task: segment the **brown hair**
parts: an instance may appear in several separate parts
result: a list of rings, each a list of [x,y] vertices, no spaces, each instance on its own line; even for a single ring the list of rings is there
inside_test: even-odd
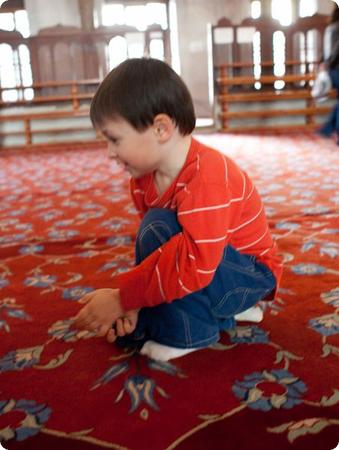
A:
[[[336,3],[334,6],[334,8],[330,19],[330,23],[333,23],[339,21],[339,8]]]
[[[192,99],[188,89],[183,81],[169,65],[159,60],[150,58],[133,58],[125,61],[112,70],[101,83],[91,103],[90,114],[91,121],[95,127],[100,126],[107,120],[121,117],[131,124],[135,129],[142,131],[153,124],[155,116],[162,113],[166,114],[174,121],[182,135],[190,134],[195,126],[195,114]]]

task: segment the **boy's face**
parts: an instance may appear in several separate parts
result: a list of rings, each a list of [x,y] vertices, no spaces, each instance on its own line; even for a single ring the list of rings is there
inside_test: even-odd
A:
[[[109,156],[124,166],[131,176],[137,178],[157,170],[161,162],[161,156],[160,147],[154,127],[153,125],[143,131],[139,131],[132,127],[126,120],[119,118],[120,119],[109,120],[104,123],[100,130],[107,140],[108,144]]]

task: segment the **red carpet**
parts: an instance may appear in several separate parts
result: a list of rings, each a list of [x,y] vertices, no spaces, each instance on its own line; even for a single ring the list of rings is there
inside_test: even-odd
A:
[[[266,309],[264,321],[258,325],[242,323],[232,334],[224,333],[222,341],[216,346],[167,363],[156,363],[137,354],[129,354],[88,333],[71,331],[68,320],[80,309],[76,301],[87,291],[100,287],[109,287],[114,273],[126,270],[133,264],[133,242],[138,221],[129,198],[127,178],[114,163],[109,161],[103,148],[55,148],[51,151],[0,151],[0,441],[6,449],[45,450],[69,449],[76,450],[121,449],[132,450],[287,450],[329,450],[335,448],[339,440],[339,369],[338,202],[338,147],[331,141],[306,135],[272,137],[205,135],[200,139],[225,151],[250,173],[262,194],[271,225],[285,259],[285,272],[277,301]]]

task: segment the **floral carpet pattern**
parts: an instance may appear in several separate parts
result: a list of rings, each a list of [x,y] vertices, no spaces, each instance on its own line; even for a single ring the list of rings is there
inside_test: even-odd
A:
[[[339,240],[338,188],[339,159],[338,148],[332,141],[306,134],[279,136],[221,135],[213,134],[196,137],[233,157],[253,178],[263,198],[271,227],[285,262],[282,284],[275,302],[263,305],[265,310],[264,321],[258,324],[239,322],[236,329],[224,334],[216,345],[167,363],[153,361],[131,350],[122,350],[89,332],[72,329],[72,319],[79,309],[78,299],[85,293],[100,287],[110,287],[115,274],[128,270],[134,263],[133,244],[139,222],[128,193],[128,178],[114,162],[108,159],[103,145],[98,144],[29,151],[19,150],[1,150],[0,158],[0,442],[5,449],[46,450],[61,448],[80,450],[114,449],[119,450],[207,450],[267,449],[333,450],[339,442]]]

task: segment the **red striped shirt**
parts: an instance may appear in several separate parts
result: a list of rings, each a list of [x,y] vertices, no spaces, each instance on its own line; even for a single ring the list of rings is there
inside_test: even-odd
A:
[[[126,310],[149,306],[154,306],[164,302],[170,302],[207,286],[211,281],[215,271],[221,260],[225,246],[229,243],[241,253],[254,255],[271,269],[279,283],[282,270],[281,259],[277,256],[275,244],[271,236],[260,196],[246,173],[242,170],[227,156],[193,139],[183,168],[166,191],[159,196],[156,190],[152,174],[136,179],[131,178],[131,192],[136,207],[141,217],[151,208],[168,208],[177,212],[177,218],[183,231],[174,236],[134,268],[118,277],[122,306]]]

